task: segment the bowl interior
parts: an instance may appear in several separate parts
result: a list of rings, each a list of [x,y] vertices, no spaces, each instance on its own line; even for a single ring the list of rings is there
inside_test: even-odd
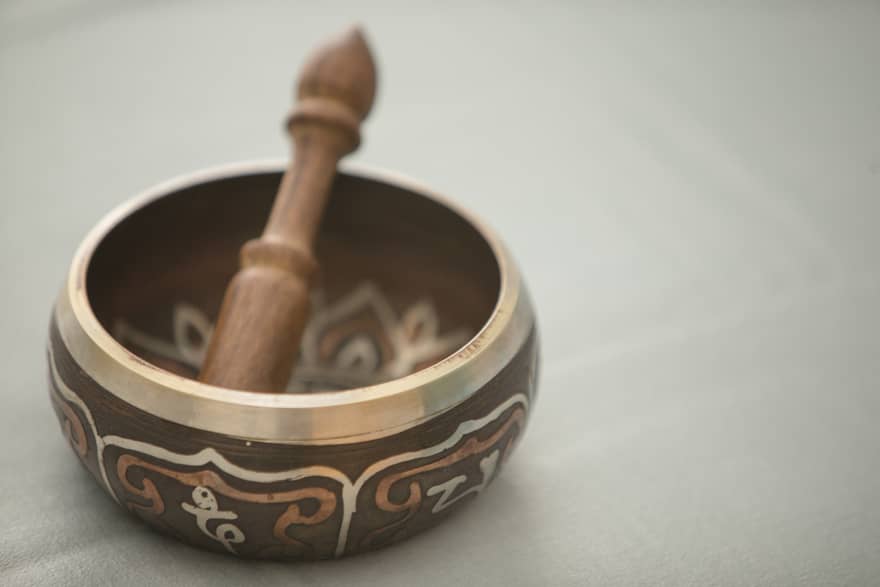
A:
[[[488,320],[499,296],[499,266],[490,246],[473,225],[450,208],[423,194],[368,177],[338,174],[315,249],[321,267],[312,295],[312,313],[302,343],[295,374],[289,386],[290,391],[349,389],[405,376],[449,356],[469,341]],[[90,303],[100,323],[124,347],[157,366],[191,378],[197,375],[226,285],[238,267],[238,250],[244,242],[260,235],[281,177],[279,172],[263,172],[205,181],[165,194],[129,214],[106,234],[95,250],[88,267],[86,287]]]

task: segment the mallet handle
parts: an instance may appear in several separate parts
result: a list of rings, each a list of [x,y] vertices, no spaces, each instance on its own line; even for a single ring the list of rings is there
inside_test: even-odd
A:
[[[318,266],[313,253],[314,241],[340,158],[357,148],[360,141],[359,127],[372,105],[376,83],[375,66],[360,29],[355,28],[318,49],[306,63],[299,80],[296,105],[287,123],[294,146],[294,156],[282,179],[269,220],[261,237],[247,242],[241,249],[241,268],[228,285],[217,322],[199,378],[203,382],[234,389],[274,392],[284,392],[289,380],[309,311],[310,281]]]

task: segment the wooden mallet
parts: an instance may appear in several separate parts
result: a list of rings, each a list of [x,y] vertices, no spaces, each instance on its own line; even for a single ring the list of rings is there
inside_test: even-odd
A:
[[[217,322],[199,377],[202,382],[234,389],[283,393],[290,378],[309,311],[310,284],[317,267],[313,251],[315,237],[340,158],[356,149],[360,141],[359,125],[369,112],[374,99],[376,83],[375,65],[361,30],[354,28],[317,49],[306,62],[298,82],[297,101],[287,125],[294,147],[292,160],[281,181],[268,222],[261,237],[247,242],[240,252],[240,269],[228,285]]]

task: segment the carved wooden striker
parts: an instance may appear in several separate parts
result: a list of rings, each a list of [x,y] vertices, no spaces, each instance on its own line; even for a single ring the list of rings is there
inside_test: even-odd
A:
[[[297,102],[286,124],[294,146],[292,160],[281,181],[268,222],[261,237],[245,243],[240,252],[240,269],[228,285],[217,322],[199,378],[203,382],[234,389],[274,392],[283,392],[289,380],[309,311],[309,289],[317,264],[313,252],[314,241],[340,158],[356,149],[360,141],[359,125],[371,110],[376,84],[375,66],[361,30],[354,28],[315,51],[305,64],[298,83]]]

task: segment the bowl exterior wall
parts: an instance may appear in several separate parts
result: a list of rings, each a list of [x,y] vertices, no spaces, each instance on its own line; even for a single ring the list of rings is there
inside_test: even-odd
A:
[[[539,345],[530,307],[530,332],[510,361],[486,384],[461,403],[409,429],[372,440],[346,444],[290,444],[265,442],[210,432],[167,421],[124,402],[111,390],[103,388],[74,361],[53,317],[48,346],[50,398],[63,432],[77,457],[115,501],[151,526],[195,546],[246,557],[298,560],[332,558],[383,547],[435,525],[488,486],[522,435],[535,397]]]

